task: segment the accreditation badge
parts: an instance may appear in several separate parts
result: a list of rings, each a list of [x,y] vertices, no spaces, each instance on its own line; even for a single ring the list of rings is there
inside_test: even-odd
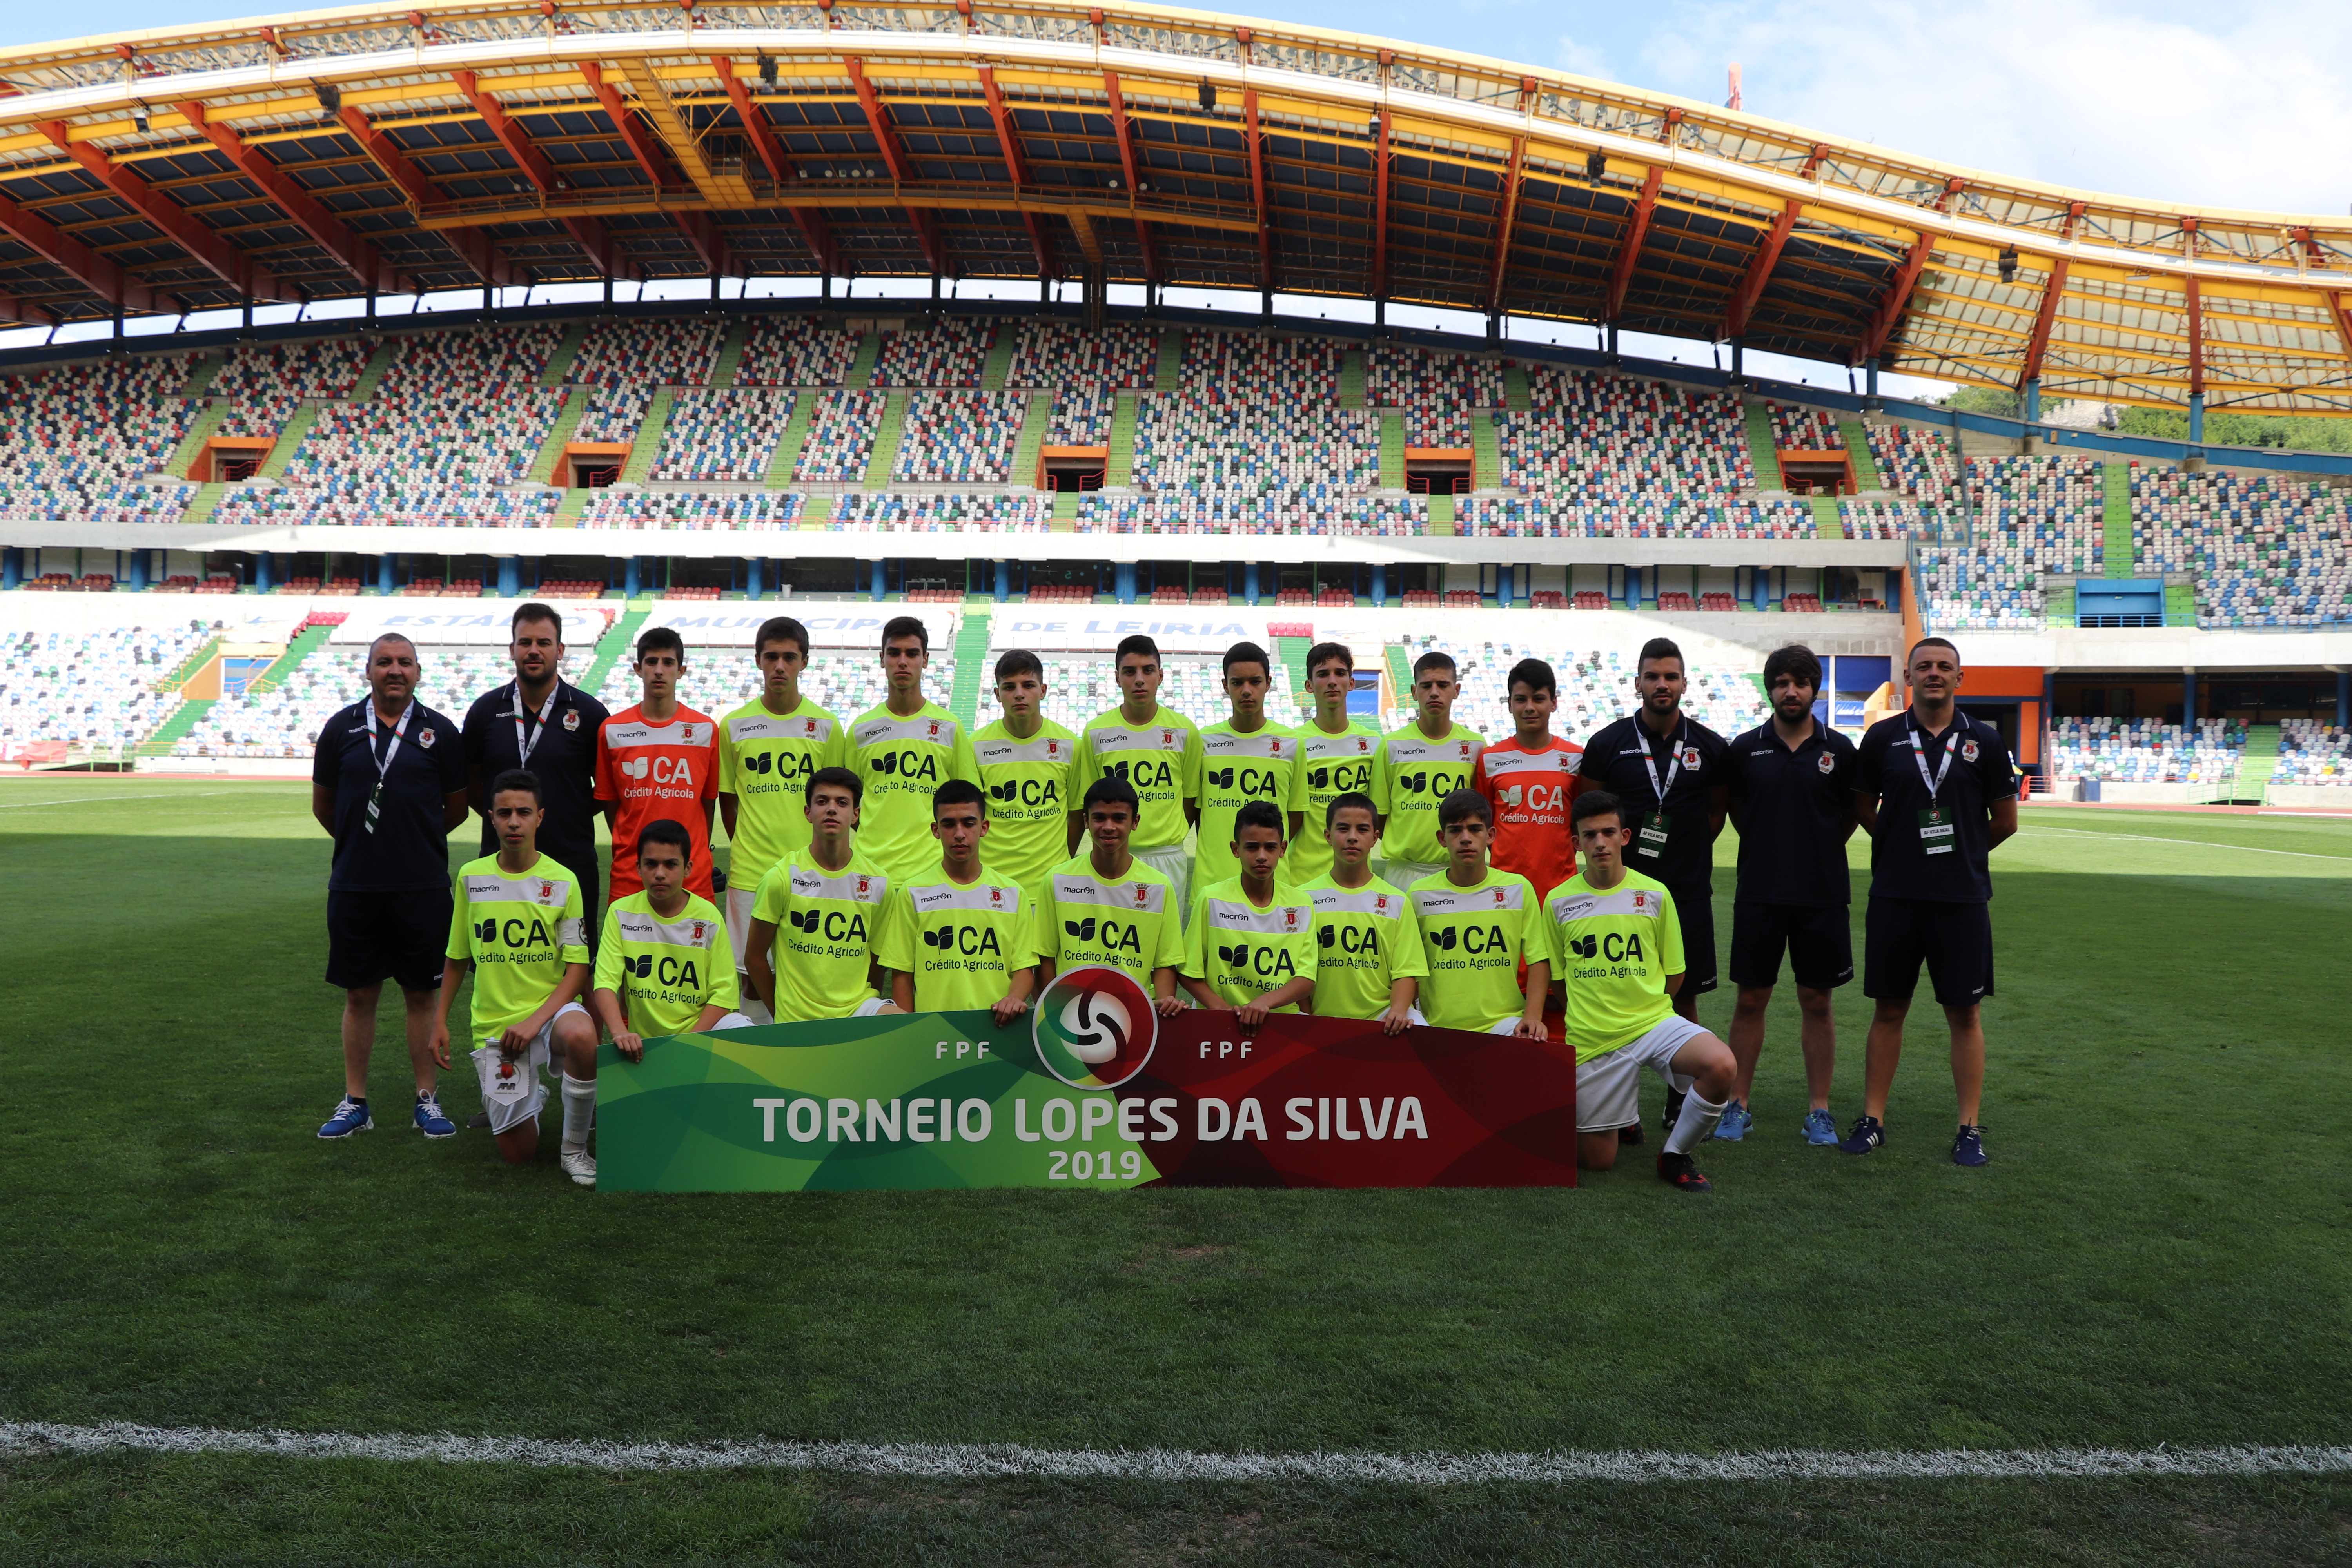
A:
[[[1919,811],[1919,835],[1924,853],[1930,856],[1952,853],[1955,846],[1955,826],[1947,810],[1938,806]]]
[[[1668,839],[1667,817],[1661,812],[1652,812],[1643,817],[1637,831],[1636,855],[1654,858],[1661,858]]]

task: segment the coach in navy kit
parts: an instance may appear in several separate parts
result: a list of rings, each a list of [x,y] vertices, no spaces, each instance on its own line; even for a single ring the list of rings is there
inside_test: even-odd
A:
[[[536,846],[579,879],[583,908],[591,911],[588,940],[593,950],[603,908],[595,839],[594,768],[597,733],[610,713],[600,700],[562,679],[559,671],[564,653],[560,613],[545,604],[526,603],[512,616],[509,651],[516,677],[476,699],[467,710],[463,731],[471,802],[481,816],[481,855],[498,854],[499,839],[488,816],[487,782],[511,769],[527,769],[540,778],[545,814]]]
[[[467,816],[466,773],[460,729],[415,699],[420,668],[416,649],[406,637],[388,633],[371,644],[366,663],[371,697],[330,717],[319,735],[313,768],[312,815],[335,842],[328,894],[329,983],[346,992],[341,1028],[346,1094],[318,1136],[337,1139],[372,1127],[366,1082],[382,984],[388,976],[401,985],[405,1007],[406,1038],[416,1088],[413,1121],[428,1137],[446,1137],[456,1131],[437,1105],[431,1041],[434,1006],[453,909],[447,837]]]
[[[1873,839],[1873,880],[1865,921],[1864,993],[1876,1005],[1866,1047],[1864,1112],[1840,1147],[1849,1153],[1866,1154],[1883,1144],[1885,1105],[1901,1053],[1904,1025],[1923,962],[1948,1023],[1959,1126],[1951,1152],[1954,1163],[1972,1166],[1987,1163],[1979,1120],[1985,1057],[1979,1003],[1994,992],[1989,852],[2017,831],[2017,789],[2007,748],[1995,729],[1968,717],[1956,703],[1963,674],[1958,649],[1943,637],[1927,637],[1914,647],[1906,666],[1912,706],[1873,725],[1856,752],[1854,784],[1857,815]]]
[[[1723,737],[1683,713],[1680,702],[1687,686],[1686,666],[1675,642],[1655,637],[1642,647],[1634,680],[1641,703],[1635,714],[1607,725],[1588,739],[1580,764],[1580,787],[1606,789],[1629,807],[1633,836],[1624,856],[1626,867],[1663,882],[1673,895],[1687,967],[1672,1004],[1679,1016],[1696,1022],[1697,997],[1718,984],[1711,902],[1712,847],[1726,820],[1727,799],[1724,771],[1727,744]],[[1663,1125],[1670,1132],[1680,1110],[1682,1091],[1670,1087]]]
[[[1830,993],[1853,977],[1846,843],[1854,830],[1853,742],[1813,715],[1822,679],[1820,662],[1808,647],[1790,644],[1768,657],[1762,676],[1773,717],[1729,742],[1726,761],[1731,821],[1740,836],[1728,971],[1738,996],[1728,1042],[1739,1069],[1734,1097],[1717,1130],[1717,1138],[1738,1141],[1752,1124],[1750,1092],[1764,1035],[1766,1013],[1786,955],[1800,997],[1801,1046],[1811,1104],[1800,1131],[1815,1146],[1839,1142],[1828,1108],[1836,1050]]]

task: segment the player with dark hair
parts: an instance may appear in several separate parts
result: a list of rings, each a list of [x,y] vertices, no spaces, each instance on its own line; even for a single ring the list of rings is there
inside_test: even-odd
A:
[[[1465,787],[1454,789],[1438,803],[1434,814],[1449,858],[1444,869],[1418,880],[1406,891],[1412,900],[1430,974],[1421,988],[1422,1010],[1433,1026],[1544,1039],[1543,1012],[1549,985],[1549,958],[1535,893],[1522,877],[1491,868],[1488,858],[1494,813],[1483,795]]]
[[[767,872],[786,854],[809,843],[810,828],[805,811],[805,782],[820,768],[848,764],[847,731],[837,716],[802,694],[798,684],[811,659],[809,632],[798,618],[779,616],[765,620],[755,635],[752,653],[762,680],[760,695],[725,715],[719,724],[719,807],[731,847],[724,909],[737,964],[746,963],[752,904]]]
[[[1929,637],[1912,647],[1905,668],[1911,706],[1870,728],[1853,761],[1855,807],[1861,825],[1872,837],[1872,882],[1865,921],[1864,993],[1875,1005],[1866,1046],[1864,1113],[1839,1147],[1848,1153],[1865,1154],[1884,1144],[1885,1107],[1902,1049],[1904,1027],[1923,962],[1946,1015],[1959,1123],[1950,1158],[1964,1167],[1987,1163],[1979,1116],[1986,1059],[1979,1004],[1994,991],[1989,854],[2017,830],[2017,788],[2007,748],[1995,728],[1969,717],[1957,704],[1964,673],[1958,649],[1945,638]]]
[[[1355,685],[1352,651],[1344,644],[1326,641],[1309,648],[1305,664],[1313,710],[1310,717],[1293,730],[1301,747],[1299,806],[1302,821],[1286,854],[1286,876],[1301,888],[1330,870],[1334,860],[1326,830],[1329,805],[1339,796],[1351,793],[1363,795],[1370,807],[1373,784],[1374,752],[1381,739],[1378,727],[1349,715],[1349,702]]]
[[[1187,955],[1181,970],[1182,985],[1201,1007],[1233,1009],[1242,1027],[1255,1027],[1272,1012],[1295,1012],[1314,994],[1318,973],[1314,908],[1310,900],[1277,878],[1286,843],[1285,812],[1271,800],[1255,798],[1234,812],[1230,853],[1238,873],[1203,888],[1195,895],[1193,915],[1186,929]]]
[[[515,676],[476,699],[465,716],[463,733],[472,804],[482,818],[479,854],[496,853],[498,833],[488,820],[488,782],[508,769],[529,769],[541,780],[546,816],[537,839],[540,850],[563,863],[578,878],[587,909],[601,908],[599,869],[594,841],[597,739],[610,712],[599,700],[562,679],[563,618],[551,605],[531,601],[520,605],[511,616],[509,651]]]
[[[972,747],[989,819],[986,858],[991,875],[1018,886],[1032,901],[1042,879],[1074,853],[1072,796],[1078,742],[1074,732],[1043,715],[1043,704],[1048,690],[1041,658],[1028,649],[1010,649],[1000,655],[993,668],[994,688],[1003,715],[973,735]]]
[[[1230,714],[1198,731],[1201,751],[1198,827],[1194,861],[1194,890],[1234,879],[1241,870],[1233,847],[1237,813],[1251,802],[1268,804],[1283,816],[1285,844],[1296,838],[1300,820],[1300,742],[1293,731],[1269,719],[1265,705],[1272,682],[1272,658],[1259,644],[1244,641],[1229,647],[1223,658],[1223,679]]]
[[[1715,1130],[1730,1095],[1737,1068],[1729,1050],[1709,1032],[1674,1012],[1669,999],[1681,982],[1685,957],[1672,891],[1652,878],[1626,869],[1622,858],[1629,837],[1623,805],[1607,791],[1588,791],[1571,807],[1583,869],[1544,899],[1544,936],[1562,993],[1565,1040],[1576,1051],[1580,1166],[1594,1170],[1613,1169],[1623,1128],[1640,1124],[1635,1082],[1645,1065],[1685,1094],[1657,1162],[1659,1177],[1684,1191],[1706,1192],[1710,1183],[1696,1170],[1690,1152]]]
[[[1801,1016],[1800,1037],[1811,1103],[1800,1131],[1809,1143],[1823,1147],[1839,1140],[1828,1108],[1836,1051],[1831,993],[1853,976],[1846,844],[1855,827],[1853,742],[1814,716],[1822,678],[1819,659],[1801,645],[1789,645],[1769,655],[1762,674],[1772,715],[1765,723],[1733,739],[1726,755],[1730,818],[1740,837],[1728,973],[1738,994],[1728,1043],[1739,1068],[1734,1098],[1715,1134],[1726,1142],[1742,1139],[1753,1122],[1749,1098],[1764,1037],[1766,1012],[1786,952],[1796,984]]]
[[[1169,883],[1180,923],[1188,910],[1192,867],[1184,842],[1197,819],[1201,776],[1201,739],[1192,721],[1157,700],[1165,674],[1157,643],[1148,636],[1131,635],[1118,643],[1114,670],[1122,693],[1122,702],[1090,720],[1080,732],[1080,754],[1074,782],[1086,789],[1105,777],[1123,778],[1136,792],[1139,815],[1129,850]],[[1072,844],[1092,826],[1082,820],[1072,825]]]
[[[804,799],[812,836],[808,846],[787,853],[763,878],[754,901],[747,970],[753,987],[778,1023],[833,1019],[898,1011],[876,990],[875,949],[893,879],[865,854],[857,840],[863,789],[858,773],[845,766],[822,767],[808,779]]]
[[[1041,988],[1061,969],[1101,963],[1123,970],[1145,988],[1160,1015],[1173,1016],[1186,1005],[1175,994],[1177,972],[1186,956],[1182,927],[1169,879],[1127,847],[1140,812],[1136,790],[1127,779],[1111,773],[1087,784],[1079,807],[1088,836],[1088,848],[1050,872],[1039,888],[1035,942]]]
[[[929,870],[936,862],[938,847],[931,832],[931,800],[939,785],[950,778],[977,783],[980,777],[968,729],[924,693],[921,682],[929,659],[928,630],[919,618],[900,615],[886,622],[879,649],[887,689],[884,702],[854,720],[849,729],[852,762],[864,785],[858,849],[876,867],[898,880]]]
[[[1439,803],[1455,792],[1469,787],[1478,754],[1486,745],[1483,733],[1454,721],[1451,710],[1459,693],[1457,667],[1451,656],[1434,649],[1421,654],[1412,667],[1415,721],[1383,737],[1376,746],[1371,794],[1383,820],[1381,876],[1392,884],[1408,889],[1427,878],[1444,874],[1452,858],[1440,840]]]
[[[1601,728],[1586,742],[1580,767],[1580,788],[1604,789],[1621,800],[1632,835],[1626,866],[1665,885],[1673,893],[1687,969],[1673,997],[1673,1009],[1686,1020],[1696,1021],[1697,997],[1717,985],[1711,899],[1712,846],[1727,820],[1728,795],[1724,766],[1727,742],[1684,712],[1680,704],[1687,688],[1686,667],[1678,645],[1662,637],[1650,639],[1640,651],[1634,684],[1640,703],[1635,713]],[[1661,1126],[1669,1132],[1677,1122],[1681,1096],[1670,1089]],[[1622,1141],[1641,1142],[1638,1121]]]
[[[1568,815],[1583,747],[1553,734],[1550,727],[1559,701],[1559,682],[1550,664],[1528,657],[1515,664],[1507,679],[1507,705],[1513,721],[1514,734],[1486,746],[1477,755],[1470,784],[1486,797],[1496,812],[1492,864],[1526,878],[1537,889],[1555,887],[1575,874],[1575,850]]]
[[[961,779],[940,784],[934,796],[934,836],[942,854],[940,865],[893,888],[886,908],[877,955],[898,1008],[909,1012],[990,1010],[998,1026],[1006,1026],[1026,1009],[1035,981],[1034,912],[1021,883],[986,868],[983,849],[994,834],[982,787]]]
[[[645,1037],[748,1026],[754,1021],[739,1009],[738,970],[725,921],[713,904],[688,891],[684,881],[692,840],[686,827],[673,819],[660,817],[643,825],[636,844],[641,890],[614,902],[604,914],[604,937],[595,951],[591,1007],[625,1059],[642,1060]]]
[[[1321,1016],[1381,1020],[1388,1034],[1398,1034],[1411,1024],[1425,1022],[1415,1005],[1427,967],[1417,919],[1406,893],[1371,874],[1370,856],[1379,838],[1378,816],[1368,795],[1350,791],[1334,797],[1326,807],[1324,835],[1332,854],[1331,869],[1297,889],[1314,908],[1318,952],[1312,1011]]]
[[[716,721],[681,703],[677,689],[686,668],[686,647],[677,630],[664,626],[646,629],[637,639],[634,667],[641,684],[641,701],[611,716],[598,732],[595,794],[610,822],[613,861],[608,884],[614,900],[638,890],[635,838],[640,826],[658,816],[679,821],[695,839],[687,887],[709,901],[716,899],[709,839],[718,791],[719,752]]]

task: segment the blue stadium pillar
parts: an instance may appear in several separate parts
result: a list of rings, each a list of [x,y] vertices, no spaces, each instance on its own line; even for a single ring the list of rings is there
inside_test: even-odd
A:
[[[1879,396],[1878,379],[1880,364],[1878,357],[1874,355],[1864,360],[1865,383],[1865,395],[1874,400]]]
[[[2029,424],[2038,423],[2041,416],[2041,388],[2039,376],[2027,379],[2024,384],[2024,419]]]
[[[1744,339],[1735,335],[1729,340],[1730,353],[1730,376],[1735,384],[1744,380]]]
[[[871,563],[870,596],[874,602],[883,602],[887,596],[885,563],[878,559]]]
[[[2183,724],[2193,725],[2198,717],[2198,686],[2196,671],[2192,668],[2184,671]]]
[[[1253,561],[1244,564],[1244,596],[1248,605],[1256,606],[1260,601],[1258,563]]]
[[[755,557],[745,562],[745,593],[747,600],[757,601],[763,597],[762,562]]]
[[[2189,407],[2189,443],[2193,446],[2201,446],[2204,440],[2205,397],[2203,392],[2190,394]]]
[[[1639,610],[1642,603],[1642,588],[1641,569],[1630,565],[1624,568],[1624,585],[1625,605],[1630,610]]]
[[[1758,612],[1769,611],[1769,568],[1766,566],[1751,567],[1751,607]]]
[[[632,601],[641,595],[642,585],[641,558],[632,555],[625,558],[624,597]]]
[[[2335,724],[2339,729],[2352,727],[2352,669],[2337,672]]]
[[[1002,604],[1008,602],[1011,595],[1011,572],[1009,560],[999,559],[994,563],[994,579],[993,598],[995,603]]]
[[[396,558],[394,554],[387,553],[377,557],[377,591],[380,596],[390,596],[394,593],[396,585],[395,578]]]
[[[1136,601],[1136,574],[1134,563],[1124,562],[1114,564],[1114,590],[1117,602],[1123,605],[1132,605]]]
[[[1513,581],[1514,568],[1507,564],[1497,564],[1496,571],[1496,595],[1498,607],[1508,608],[1513,601]]]
[[[1374,563],[1371,566],[1371,580],[1370,597],[1375,606],[1387,607],[1388,601],[1385,563]]]
[[[273,589],[271,555],[267,552],[257,552],[254,556],[253,585],[257,593],[268,594]]]
[[[22,575],[21,551],[14,547],[0,550],[0,589],[14,590],[19,586]]]
[[[128,585],[131,592],[144,591],[148,585],[148,552],[144,550],[134,550],[128,552],[127,574]]]
[[[520,585],[520,558],[512,555],[499,558],[498,563],[498,591],[500,597],[511,599],[519,596]]]

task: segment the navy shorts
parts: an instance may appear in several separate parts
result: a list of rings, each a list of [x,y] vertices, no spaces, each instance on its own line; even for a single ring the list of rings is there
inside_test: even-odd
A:
[[[330,984],[345,991],[376,984],[390,977],[404,990],[431,990],[439,987],[455,901],[450,887],[435,889],[386,891],[330,891],[328,899],[329,956],[326,977]]]
[[[1735,900],[1728,973],[1737,987],[1770,987],[1777,984],[1785,954],[1797,985],[1828,991],[1849,982],[1853,976],[1850,911],[1846,906],[1805,907]]]
[[[1711,888],[1703,883],[1685,888],[1669,887],[1675,907],[1685,953],[1685,975],[1676,995],[1696,996],[1715,990],[1719,983],[1714,940]]]
[[[1994,995],[1993,949],[1988,905],[1886,898],[1872,895],[1866,910],[1864,994],[1877,1000],[1909,1000],[1915,993],[1922,963],[1926,963],[1937,1001],[1947,1007],[1972,1005]]]

